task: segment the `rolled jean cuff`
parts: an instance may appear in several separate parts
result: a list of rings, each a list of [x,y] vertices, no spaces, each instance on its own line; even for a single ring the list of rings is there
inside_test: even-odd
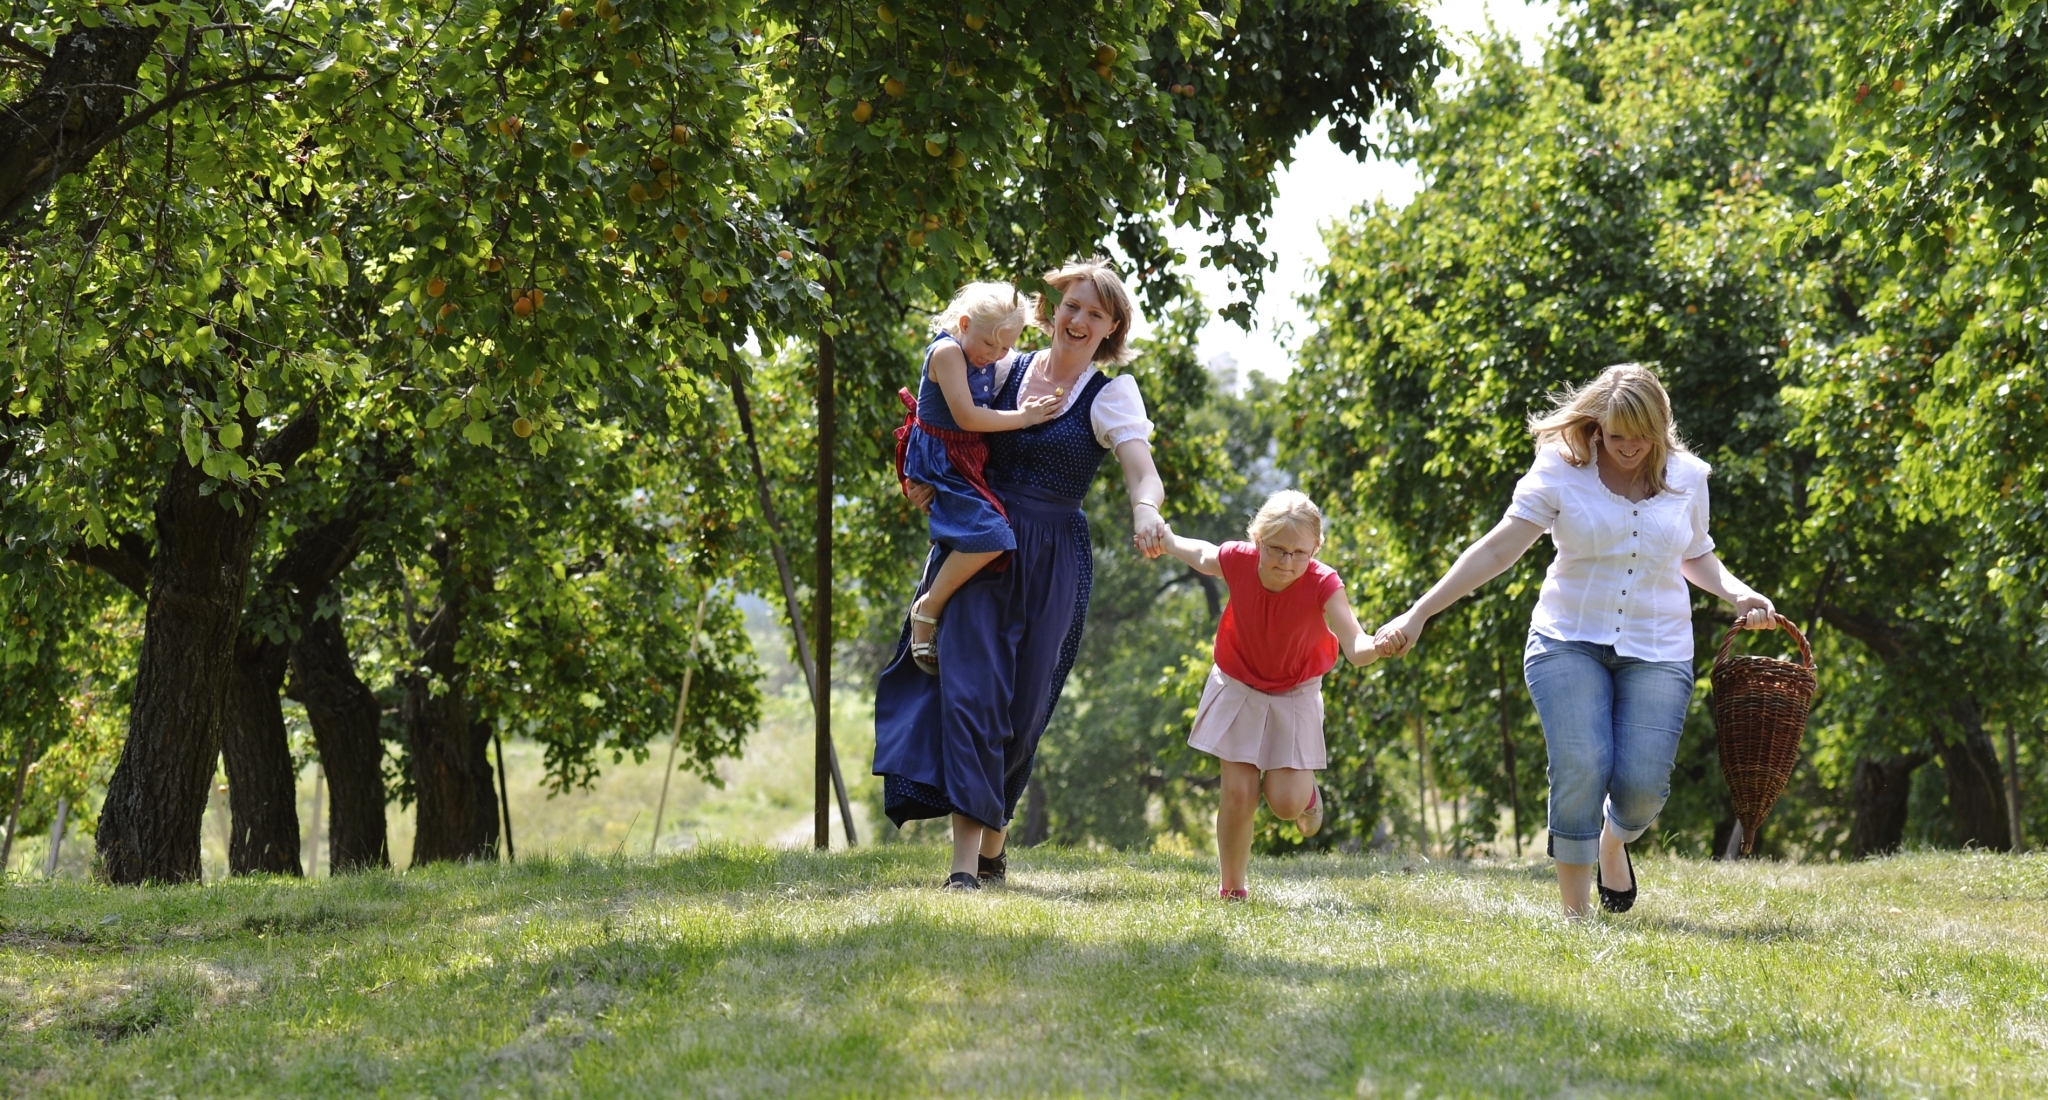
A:
[[[1597,832],[1583,838],[1563,836],[1553,831],[1549,835],[1548,847],[1550,856],[1558,863],[1571,864],[1591,864],[1598,861],[1599,836]]]
[[[1625,827],[1615,815],[1615,808],[1611,797],[1606,803],[1603,810],[1608,830],[1612,831],[1623,844],[1629,844],[1640,838],[1654,822],[1654,818],[1648,823],[1633,829]]]

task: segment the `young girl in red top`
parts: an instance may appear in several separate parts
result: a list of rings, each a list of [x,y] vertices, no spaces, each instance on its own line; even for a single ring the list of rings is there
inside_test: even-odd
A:
[[[1305,837],[1320,831],[1324,811],[1313,773],[1327,765],[1320,682],[1341,655],[1357,666],[1371,665],[1379,656],[1373,639],[1359,624],[1336,571],[1313,559],[1322,542],[1322,513],[1306,495],[1289,489],[1270,496],[1247,528],[1248,541],[1216,544],[1169,535],[1164,550],[1200,573],[1223,577],[1230,594],[1214,643],[1215,662],[1193,723],[1189,745],[1219,758],[1222,783],[1216,826],[1223,899],[1248,899],[1246,877],[1262,775],[1266,804],[1279,819],[1294,821]]]

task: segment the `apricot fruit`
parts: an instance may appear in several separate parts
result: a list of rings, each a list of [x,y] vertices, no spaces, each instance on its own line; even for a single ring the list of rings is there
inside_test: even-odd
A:
[[[852,118],[858,124],[866,124],[873,115],[873,109],[870,101],[862,100],[857,103],[852,112]]]

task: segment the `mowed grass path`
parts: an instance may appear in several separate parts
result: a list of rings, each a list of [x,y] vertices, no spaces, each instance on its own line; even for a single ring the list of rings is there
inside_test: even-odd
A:
[[[1255,862],[1252,904],[1217,903],[1207,862],[1062,851],[1017,852],[1010,887],[961,897],[936,891],[941,851],[901,845],[826,856],[731,847],[660,859],[441,868],[310,882],[238,881],[210,887],[119,890],[64,883],[8,886],[0,896],[0,1085],[13,1095],[264,1096],[915,1096],[919,1095],[1600,1096],[2048,1096],[2048,861],[2035,857],[1916,855],[1845,867],[1640,860],[1645,902],[1628,916],[1569,923],[1553,915],[1554,889],[1542,864],[1447,865],[1372,856]]]

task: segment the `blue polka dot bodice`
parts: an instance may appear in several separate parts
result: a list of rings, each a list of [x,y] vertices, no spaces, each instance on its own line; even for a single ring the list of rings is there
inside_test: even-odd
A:
[[[941,331],[925,349],[924,365],[918,397],[918,419],[933,427],[955,431],[962,430],[953,416],[942,389],[931,375],[930,366],[933,354],[948,343],[959,346],[959,341],[952,333]],[[976,368],[971,359],[967,359],[967,383],[971,400],[976,406],[989,407],[994,397],[994,364]],[[963,359],[966,350],[962,347]]]
[[[993,486],[1029,486],[1054,496],[1078,501],[1085,496],[1104,457],[1111,453],[1096,441],[1091,410],[1098,394],[1111,378],[1098,370],[1085,385],[1082,393],[1065,413],[1050,421],[1025,429],[987,434],[989,480]],[[1005,410],[1017,408],[1022,382],[1035,358],[1043,351],[1019,358],[990,407]]]

